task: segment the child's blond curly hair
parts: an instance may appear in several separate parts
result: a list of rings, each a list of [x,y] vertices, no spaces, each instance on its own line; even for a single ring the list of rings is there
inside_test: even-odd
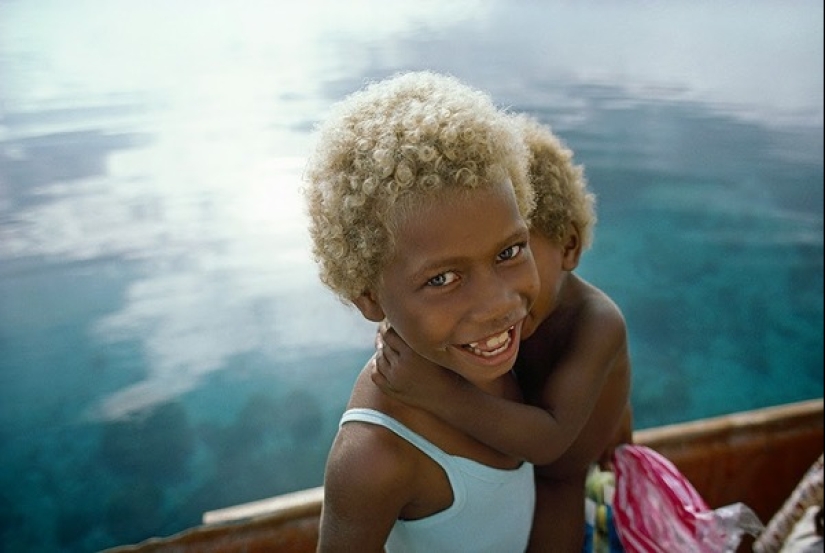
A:
[[[400,222],[412,214],[422,201],[442,200],[447,192],[479,189],[511,179],[520,213],[527,220],[533,206],[533,194],[527,178],[527,151],[509,115],[495,106],[489,96],[462,83],[451,76],[424,71],[405,73],[371,84],[352,94],[334,107],[330,116],[320,128],[317,145],[309,158],[304,177],[313,253],[319,264],[321,281],[343,299],[351,301],[377,285],[386,261],[393,255],[394,235]]]
[[[523,137],[529,152],[529,175],[535,194],[536,206],[531,218],[531,228],[537,230],[553,241],[560,242],[565,238],[567,225],[572,223],[578,230],[583,249],[587,249],[592,244],[594,227],[597,219],[595,211],[595,195],[589,191],[582,167],[573,163],[573,154],[549,128],[526,114],[517,114],[512,116]]]

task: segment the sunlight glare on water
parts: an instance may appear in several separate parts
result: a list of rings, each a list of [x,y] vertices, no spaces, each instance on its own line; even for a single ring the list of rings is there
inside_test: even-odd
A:
[[[438,21],[454,22],[461,13],[480,13],[478,2],[457,2],[447,9],[433,10],[433,1],[378,6],[371,2],[301,2],[287,12],[273,3],[179,2],[84,2],[64,7],[46,2],[29,14],[23,5],[13,6],[24,25],[8,25],[17,36],[6,40],[13,54],[20,44],[38,47],[38,68],[25,67],[10,105],[25,110],[74,108],[100,104],[139,103],[143,111],[131,119],[86,121],[98,127],[152,134],[150,143],[109,154],[102,177],[51,186],[46,193],[61,200],[39,205],[19,214],[28,224],[5,230],[6,255],[41,254],[71,259],[91,259],[113,255],[150,261],[153,270],[129,286],[124,307],[95,324],[96,333],[103,341],[136,332],[143,336],[150,372],[146,379],[105,399],[99,413],[106,417],[120,416],[181,394],[193,387],[202,375],[221,368],[232,355],[264,347],[251,327],[262,323],[243,316],[251,306],[268,301],[275,281],[285,301],[279,305],[279,318],[297,317],[291,331],[280,336],[276,348],[281,356],[317,342],[302,318],[340,309],[312,279],[301,199],[298,191],[303,158],[272,156],[307,153],[306,117],[314,117],[321,104],[309,105],[328,63],[325,48],[335,59],[347,53],[333,50],[334,43],[368,31],[374,41]],[[365,340],[363,332],[330,332],[324,341],[327,346]],[[209,311],[219,305],[224,317],[209,324]],[[301,309],[291,305],[289,297],[301,297]],[[36,127],[22,133],[40,134],[48,129]]]

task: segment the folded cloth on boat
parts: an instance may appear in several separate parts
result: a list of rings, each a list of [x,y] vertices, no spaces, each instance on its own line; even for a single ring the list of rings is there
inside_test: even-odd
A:
[[[781,549],[779,553],[814,553],[823,551],[823,537],[821,533],[821,519],[823,515],[823,508],[820,506],[811,506],[804,513],[801,519],[796,523]],[[819,517],[820,522],[816,523]]]
[[[780,509],[770,520],[765,529],[755,541],[753,547],[753,553],[776,553],[782,551],[783,546],[799,521],[807,514],[811,507],[823,507],[823,455],[820,455],[806,473]],[[819,551],[822,551],[821,541]],[[788,550],[792,551],[804,551],[802,550]]]

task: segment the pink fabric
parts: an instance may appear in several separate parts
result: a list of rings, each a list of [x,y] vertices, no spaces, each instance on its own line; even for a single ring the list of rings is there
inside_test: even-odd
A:
[[[627,553],[716,553],[727,551],[726,537],[713,513],[692,485],[669,460],[648,447],[636,445],[626,445],[618,448],[614,454],[614,469],[616,476],[616,493],[613,504],[616,526],[621,541]]]

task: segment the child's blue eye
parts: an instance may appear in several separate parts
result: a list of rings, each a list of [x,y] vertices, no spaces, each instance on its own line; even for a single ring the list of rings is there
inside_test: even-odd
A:
[[[505,261],[516,257],[522,252],[525,245],[524,243],[520,243],[507,248],[498,255],[498,259],[501,261]]]
[[[440,287],[445,286],[454,282],[458,277],[453,271],[449,271],[435,276],[427,281],[427,286],[436,287]]]

